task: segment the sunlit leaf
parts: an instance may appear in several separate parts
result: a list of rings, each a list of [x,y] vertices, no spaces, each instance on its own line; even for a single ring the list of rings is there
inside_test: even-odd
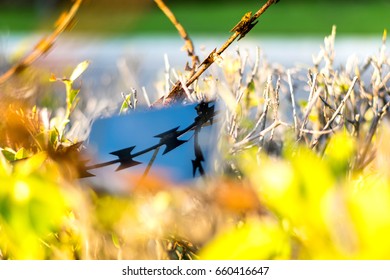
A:
[[[124,113],[125,112],[130,108],[129,105],[130,103],[131,105],[131,101],[132,95],[130,92],[129,94],[125,95],[125,98],[123,102],[122,103],[120,110],[120,114]]]
[[[365,179],[364,184],[358,191],[351,188],[349,195],[348,205],[360,240],[360,253],[362,258],[388,259],[390,256],[390,241],[388,238],[390,231],[390,197],[389,182],[379,180],[379,179],[373,180]]]
[[[28,153],[24,148],[20,148],[22,149],[19,149],[15,155],[15,160],[18,160],[26,158],[30,155]]]
[[[72,82],[76,80],[88,67],[90,63],[90,61],[84,61],[80,63],[79,63],[73,71],[69,79]]]
[[[17,164],[15,164],[15,172],[22,176],[26,176],[34,172],[41,167],[46,160],[47,160],[47,155],[45,152],[41,152],[31,157],[24,161],[17,162]]]
[[[249,260],[272,259],[286,259],[290,257],[290,251],[289,238],[277,223],[268,219],[262,220],[251,220],[242,225],[237,228],[231,228],[219,234],[208,244],[202,249],[199,255],[200,259],[219,260]]]

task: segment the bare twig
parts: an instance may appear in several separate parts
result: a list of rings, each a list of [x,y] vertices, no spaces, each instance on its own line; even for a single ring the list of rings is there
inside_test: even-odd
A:
[[[195,71],[196,66],[199,62],[199,58],[196,56],[193,43],[184,27],[181,24],[177,19],[173,13],[162,0],[153,0],[164,13],[173,24],[178,31],[181,37],[184,39],[185,43],[185,51],[186,49],[188,56],[192,58],[191,76]]]
[[[319,94],[319,97],[323,104],[334,112],[338,109],[335,108],[330,104],[321,96]],[[349,124],[355,125],[355,121],[352,120],[348,118],[344,117],[346,122],[351,123]],[[342,115],[339,111],[338,115],[340,116]]]
[[[346,102],[352,93],[353,91],[353,89],[359,77],[355,76],[351,84],[347,93],[334,113],[331,118],[326,124],[322,130],[324,131],[328,129],[336,118],[340,113],[343,109]],[[316,137],[318,138],[315,138],[311,146],[311,148],[313,148],[318,144],[320,137]]]
[[[248,61],[248,53],[242,58],[240,50],[237,50],[237,53],[240,58],[241,63],[240,61],[239,75],[238,88],[236,92],[236,93],[240,93],[240,90],[242,87],[244,77],[244,73],[247,61]],[[241,96],[238,98],[240,99],[245,91],[241,91]]]
[[[281,85],[281,80],[279,75],[277,82],[276,83],[276,87],[274,91],[274,95],[272,95],[273,118],[274,122],[278,120],[279,118],[278,113],[280,102],[279,97],[279,93]],[[274,128],[271,132],[270,141],[273,139],[275,129],[274,131]]]
[[[260,48],[258,47],[256,47],[256,57],[254,66],[252,70],[251,77],[252,81],[253,80],[257,73],[258,73],[260,64]]]
[[[260,127],[260,131],[264,130],[265,128],[267,116],[270,105],[270,101],[269,96],[270,86],[272,82],[272,79],[271,74],[268,78],[265,90],[264,91],[264,98],[265,100],[263,108],[263,112],[259,118],[251,132],[249,132],[243,140],[244,141],[245,139],[245,141],[252,138],[258,130],[259,126]]]
[[[168,92],[169,94],[170,86],[170,65],[169,61],[168,56],[167,54],[164,54],[165,70],[164,74],[165,78],[165,89],[164,96],[167,96]]]
[[[265,128],[267,121],[267,117],[270,106],[270,88],[272,84],[272,75],[270,74],[268,78],[266,88],[264,92],[264,96],[266,101],[264,105],[264,110],[263,112],[264,118],[259,118],[262,119],[260,123],[260,129],[262,132]],[[264,143],[264,136],[260,134],[258,138],[259,138],[259,147],[262,147]],[[248,139],[250,138],[249,136]]]
[[[184,91],[186,95],[186,96],[190,102],[194,102],[194,98],[191,95],[190,89],[186,86],[184,77],[183,76],[179,76],[178,79],[181,83]]]
[[[145,87],[142,87],[142,91],[144,96],[144,98],[149,108],[150,106],[151,108],[151,105],[148,94],[147,93]]]
[[[287,72],[289,88],[290,90],[291,102],[293,111],[294,127],[296,135],[300,135],[298,133],[298,123],[296,109],[295,98],[293,89],[293,85],[292,83],[290,70],[287,71]]]
[[[141,185],[144,181],[148,175],[152,166],[156,159],[160,149],[160,147],[159,147],[155,149],[151,158],[149,162],[148,163],[147,167],[146,167],[144,172],[139,181],[138,185]]]
[[[322,131],[314,130],[304,129],[300,129],[301,132],[309,134],[323,135],[330,134],[335,132],[335,129],[321,130]]]
[[[309,116],[313,108],[317,101],[320,94],[320,91],[317,91],[315,95],[314,94],[316,86],[317,80],[317,73],[315,73],[313,78],[312,85],[310,92],[309,104],[308,104],[302,123],[299,133],[298,137],[298,141],[300,141],[302,137],[303,133],[305,133],[305,131],[304,129],[307,123],[308,119]]]
[[[32,51],[15,64],[7,71],[0,76],[0,84],[4,83],[9,79],[15,74],[20,72],[29,66],[34,62],[41,56],[50,50],[54,43],[61,33],[68,29],[72,26],[75,16],[79,8],[82,3],[82,0],[76,0],[72,6],[68,13],[61,15],[57,21],[57,25],[54,31],[48,36],[41,39],[37,44]]]
[[[271,132],[276,128],[281,125],[287,125],[286,123],[279,121],[281,120],[276,120],[269,126],[261,131],[257,134],[244,139],[241,141],[234,144],[230,152],[233,153],[234,153],[242,149],[244,149],[253,141],[260,138],[264,138],[264,137],[267,133]]]

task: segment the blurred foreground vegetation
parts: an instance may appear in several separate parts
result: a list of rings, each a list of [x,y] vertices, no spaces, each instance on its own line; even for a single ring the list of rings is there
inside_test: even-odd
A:
[[[116,175],[129,186],[121,193],[111,193],[78,179],[80,168],[85,162],[82,141],[71,133],[80,123],[86,107],[96,102],[91,96],[87,103],[82,101],[82,74],[90,67],[87,61],[79,63],[69,77],[59,78],[53,74],[47,79],[38,79],[49,75],[32,64],[17,68],[1,83],[0,112],[2,121],[0,127],[0,259],[305,259],[390,259],[390,176],[389,111],[390,61],[385,32],[378,52],[367,58],[351,57],[343,67],[334,66],[336,32],[335,27],[309,67],[288,69],[267,63],[260,52],[254,58],[241,51],[227,53],[205,77],[190,87],[189,98],[196,100],[218,100],[224,109],[219,115],[220,138],[216,146],[222,157],[215,160],[213,176],[180,187],[162,178],[151,177],[138,185],[125,175]],[[38,89],[50,82],[62,86],[64,94],[53,98],[65,101],[56,108],[46,108]],[[168,83],[176,78],[172,69]],[[181,73],[185,79],[190,69]],[[275,7],[268,16],[278,13]],[[47,47],[46,40],[38,46]]]

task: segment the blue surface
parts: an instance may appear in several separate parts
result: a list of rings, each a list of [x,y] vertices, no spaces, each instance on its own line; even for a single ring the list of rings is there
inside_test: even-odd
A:
[[[184,106],[178,106],[161,109],[146,110],[138,112],[131,112],[126,115],[97,120],[93,125],[89,139],[86,144],[88,152],[94,156],[94,160],[87,164],[91,165],[117,159],[119,157],[109,154],[115,151],[134,146],[132,155],[159,143],[160,139],[155,136],[177,127],[182,130],[194,123],[197,113],[195,108],[196,104]],[[194,130],[192,130],[177,139],[189,141],[172,150],[163,155],[166,145],[161,146],[157,156],[149,173],[151,176],[155,175],[164,177],[175,182],[181,182],[193,179],[193,169],[192,162],[195,158],[194,141]],[[142,163],[142,164],[123,170],[117,171],[118,163],[106,167],[90,170],[91,173],[96,175],[94,181],[98,183],[99,177],[109,178],[114,181],[115,174],[131,174],[135,176],[141,177],[145,170],[154,152],[155,151],[151,151],[145,154],[136,157],[133,159]],[[214,130],[215,125],[202,127],[199,137],[199,141],[205,160],[203,166],[206,172],[209,172],[210,161],[213,153],[212,147],[216,147],[216,136]],[[195,176],[199,176],[198,170]]]

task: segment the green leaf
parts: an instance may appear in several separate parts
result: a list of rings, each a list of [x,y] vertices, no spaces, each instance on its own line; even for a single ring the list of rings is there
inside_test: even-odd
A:
[[[50,144],[53,146],[51,147],[55,147],[55,146],[57,143],[59,139],[59,133],[58,129],[54,127],[54,128],[50,130],[49,138]]]
[[[129,108],[129,104],[131,104],[131,98],[132,94],[130,93],[125,96],[125,99],[122,104],[120,110],[120,114],[126,112]]]
[[[15,156],[16,152],[13,150],[9,148],[4,148],[6,149],[2,149],[1,151],[4,157],[9,161],[13,161],[15,160]]]
[[[74,88],[70,89],[69,94],[69,105],[72,105],[75,99],[80,91],[79,89],[72,89]]]
[[[91,62],[86,60],[78,64],[76,67],[73,71],[69,79],[72,82],[76,80],[88,67],[90,63]]]

